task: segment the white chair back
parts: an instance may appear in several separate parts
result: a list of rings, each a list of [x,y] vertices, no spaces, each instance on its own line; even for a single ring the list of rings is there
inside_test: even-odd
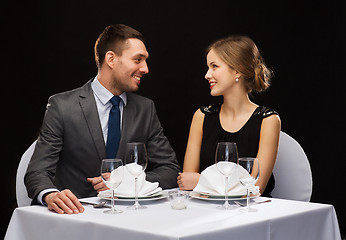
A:
[[[22,156],[21,160],[17,169],[16,182],[16,191],[17,203],[18,207],[28,206],[32,205],[31,204],[32,199],[28,197],[28,195],[24,182],[24,177],[29,163],[32,155],[34,151],[36,143],[36,141],[35,140],[32,144],[25,152]]]
[[[275,180],[275,185],[274,189],[271,193],[272,197],[284,199],[304,201],[310,201],[311,196],[312,192],[312,175],[310,165],[306,155],[304,151],[297,141],[291,137],[287,134],[281,131],[280,134],[278,153],[275,165],[273,171],[274,176]]]

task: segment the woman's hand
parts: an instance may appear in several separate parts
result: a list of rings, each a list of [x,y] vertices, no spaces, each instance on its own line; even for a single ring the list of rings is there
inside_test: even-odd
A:
[[[195,188],[198,183],[200,175],[199,173],[195,172],[182,172],[184,173],[179,173],[179,175],[177,178],[178,181],[177,182],[181,190],[191,190]]]

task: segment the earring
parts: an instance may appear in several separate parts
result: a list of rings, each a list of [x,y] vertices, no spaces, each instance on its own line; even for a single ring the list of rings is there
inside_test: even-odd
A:
[[[235,81],[238,82],[239,82],[239,78],[236,78]]]

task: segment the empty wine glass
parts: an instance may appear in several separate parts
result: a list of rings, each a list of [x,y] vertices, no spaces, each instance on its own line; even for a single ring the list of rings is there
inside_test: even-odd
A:
[[[135,178],[135,204],[127,208],[130,209],[134,209],[132,210],[143,209],[147,207],[139,204],[138,199],[138,177],[143,173],[146,168],[148,161],[146,148],[144,143],[128,143],[127,146],[127,153],[125,163],[125,165],[127,169]]]
[[[102,159],[101,170],[101,177],[106,186],[111,190],[111,210],[107,210],[103,212],[113,214],[119,213],[123,212],[115,209],[114,204],[114,189],[115,189],[121,184],[123,177],[123,163],[121,159],[104,159],[103,161]]]
[[[255,188],[255,183],[257,182],[259,175],[260,172],[258,159],[256,158],[247,157],[243,158],[239,158],[238,161],[238,167],[243,168],[245,169],[248,174],[241,174],[241,171],[236,171],[240,174],[239,178],[240,182],[247,190],[247,202],[246,206],[245,211],[249,212],[253,212],[258,210],[256,209],[250,208],[249,202],[250,198],[250,188]]]
[[[237,165],[238,155],[237,146],[235,142],[220,142],[217,146],[215,157],[215,161],[217,166],[217,168],[225,177],[225,202],[222,206],[218,206],[218,208],[225,209],[230,209],[232,208],[228,201],[228,177],[236,171]]]

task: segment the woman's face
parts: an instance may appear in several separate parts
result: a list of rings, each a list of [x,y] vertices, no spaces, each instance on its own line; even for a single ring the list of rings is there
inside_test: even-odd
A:
[[[223,95],[230,91],[236,83],[235,79],[237,78],[239,74],[234,70],[229,67],[225,62],[221,60],[214,50],[212,48],[207,55],[207,62],[208,70],[205,76],[205,77],[208,81],[210,85],[211,93],[212,96],[218,96]]]

